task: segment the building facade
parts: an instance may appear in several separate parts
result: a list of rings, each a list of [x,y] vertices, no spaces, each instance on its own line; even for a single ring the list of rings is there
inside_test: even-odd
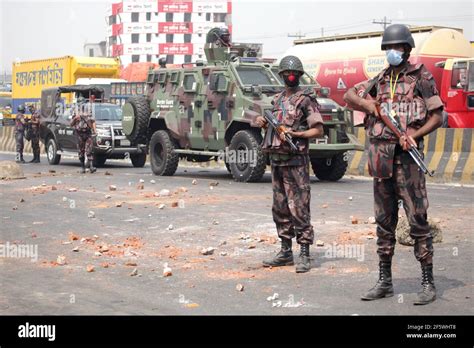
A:
[[[107,16],[108,25],[107,32],[107,56],[119,57],[123,66],[136,62],[147,62],[158,63],[159,58],[165,57],[168,64],[178,64],[194,62],[198,60],[205,60],[204,47],[207,32],[214,27],[227,27],[232,32],[231,16],[232,12],[232,5],[231,0],[215,0],[211,1],[197,0],[174,1],[166,0],[125,0],[111,4]]]

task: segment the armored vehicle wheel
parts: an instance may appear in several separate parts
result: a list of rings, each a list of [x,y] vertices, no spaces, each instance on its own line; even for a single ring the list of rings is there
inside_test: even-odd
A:
[[[133,166],[139,168],[143,167],[145,165],[146,161],[146,157],[147,157],[146,153],[142,154],[135,154],[130,156],[131,161]]]
[[[178,165],[179,158],[178,154],[174,152],[175,146],[173,140],[167,132],[163,130],[159,130],[153,134],[150,140],[149,149],[150,158],[151,166],[152,170],[155,175],[168,176],[172,176],[176,172]]]
[[[145,97],[141,96],[134,96],[129,98],[123,107],[123,119],[122,123],[124,132],[133,144],[142,144],[146,143],[147,139],[148,125],[150,114],[151,113],[149,103]]]
[[[260,145],[262,138],[260,134],[252,130],[241,130],[234,135],[231,141],[229,149],[237,154],[242,153],[246,153],[247,159],[251,161],[249,162],[240,163],[238,154],[236,157],[236,161],[232,161],[229,163],[230,171],[235,181],[242,182],[257,182],[261,180],[266,168],[266,161]]]
[[[312,158],[311,163],[313,170],[317,178],[321,180],[328,181],[337,181],[341,179],[344,175],[347,169],[348,163],[346,160],[346,153],[342,153],[336,155],[331,158]]]
[[[100,167],[104,166],[107,159],[106,156],[100,155],[94,155],[93,164],[96,167]]]
[[[47,142],[46,147],[47,158],[50,165],[55,165],[59,164],[61,157],[61,155],[57,154],[57,144],[54,138],[50,138]]]

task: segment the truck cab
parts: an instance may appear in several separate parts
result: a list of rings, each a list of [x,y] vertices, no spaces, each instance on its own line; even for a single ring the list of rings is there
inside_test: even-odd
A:
[[[448,114],[448,126],[454,128],[474,128],[474,58],[458,58],[454,59],[447,59],[446,61],[437,63],[436,66],[443,68],[440,95],[445,105],[445,110]]]

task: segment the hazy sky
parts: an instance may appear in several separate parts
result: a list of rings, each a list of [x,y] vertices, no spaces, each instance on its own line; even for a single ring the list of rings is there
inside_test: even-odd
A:
[[[326,35],[331,35],[380,30],[383,26],[371,23],[373,19],[380,20],[385,16],[394,23],[403,23],[411,25],[438,25],[462,28],[468,40],[474,41],[474,0],[452,1],[409,1],[405,0],[391,1],[386,0],[372,1],[299,1],[234,0],[232,21],[234,30],[233,40],[237,42],[259,42],[264,44],[264,56],[279,58],[292,44],[293,38],[288,38],[288,34],[304,33],[307,37],[320,37],[322,26]],[[12,62],[16,60],[25,60],[67,55],[83,55],[83,43],[105,40],[105,16],[108,0],[54,1],[31,0],[27,1],[0,0],[0,74],[5,70],[10,71]]]

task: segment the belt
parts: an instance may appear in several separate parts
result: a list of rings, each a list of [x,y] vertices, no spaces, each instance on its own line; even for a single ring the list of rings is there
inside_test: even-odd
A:
[[[270,158],[274,161],[287,161],[294,157],[294,155],[288,154],[271,153]]]

